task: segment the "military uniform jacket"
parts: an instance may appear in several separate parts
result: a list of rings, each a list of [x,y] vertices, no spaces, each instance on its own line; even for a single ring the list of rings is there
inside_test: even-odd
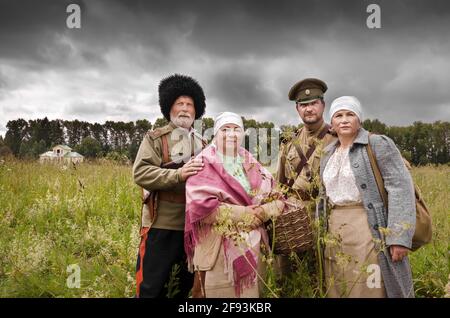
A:
[[[300,128],[292,138],[282,143],[279,151],[276,179],[280,184],[288,185],[290,179],[294,180],[291,189],[304,193],[312,194],[314,189],[318,190],[320,186],[320,177],[319,173],[320,167],[320,159],[324,148],[329,144],[337,139],[329,130],[321,140],[317,138],[320,133],[325,127],[325,123],[316,131],[310,131],[305,127]],[[294,143],[298,143],[304,155],[306,155],[310,145],[314,143],[316,144],[315,150],[309,158],[299,176],[297,173],[297,168],[301,160]]]
[[[200,135],[192,129],[190,131],[176,126],[171,122],[163,127],[148,131],[144,137],[137,154],[133,168],[133,177],[136,184],[148,191],[158,191],[158,196],[162,199],[158,199],[156,207],[156,218],[152,220],[147,205],[143,205],[142,216],[142,227],[152,227],[161,229],[176,230],[184,231],[185,211],[185,203],[178,200],[171,200],[170,197],[182,198],[185,197],[185,183],[181,177],[181,171],[182,167],[175,169],[165,168],[161,167],[163,160],[163,150],[162,137],[166,135],[168,144],[169,156],[170,160],[181,165],[187,161],[193,153],[202,149],[202,145],[204,141]],[[162,192],[169,199],[163,200]]]

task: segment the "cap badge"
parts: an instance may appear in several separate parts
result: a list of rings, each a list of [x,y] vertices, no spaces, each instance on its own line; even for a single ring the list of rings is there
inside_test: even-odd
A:
[[[310,90],[308,89],[306,89],[305,94],[308,95],[310,94]]]

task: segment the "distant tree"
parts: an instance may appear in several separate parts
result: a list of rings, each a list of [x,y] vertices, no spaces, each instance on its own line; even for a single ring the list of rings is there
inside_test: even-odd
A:
[[[96,122],[97,123],[92,124],[90,128],[91,128],[91,137],[92,137],[96,140],[103,146],[108,141],[103,140],[103,125],[100,124]]]
[[[88,158],[94,158],[98,157],[98,156],[101,151],[101,146],[100,142],[93,138],[89,136],[84,138],[81,142],[81,144],[75,147],[75,150],[84,156]]]
[[[21,158],[35,158],[56,144],[67,144],[82,153],[92,157],[92,150],[97,157],[113,153],[125,156],[134,161],[136,155],[143,137],[153,125],[147,120],[138,120],[134,122],[118,122],[108,121],[104,124],[83,122],[78,120],[69,121],[57,120],[50,121],[46,118],[26,121],[22,119],[12,120],[7,123],[7,131],[5,137],[0,139],[0,146],[3,153],[12,152],[14,156]],[[415,165],[430,164],[445,164],[450,162],[450,122],[443,122],[439,121],[432,123],[415,122],[409,126],[387,126],[376,119],[363,121],[363,127],[372,132],[390,137],[398,147],[403,156]],[[282,125],[276,135],[272,136],[273,122],[259,122],[253,119],[242,118],[246,132],[244,147],[259,157],[263,147],[267,147],[271,156],[272,144],[278,141],[274,138],[280,133],[280,140],[294,138],[296,130],[303,125]],[[203,117],[202,122],[201,133],[214,126],[213,118]],[[152,128],[165,126],[169,122],[164,118],[158,118]],[[261,129],[267,129],[267,139],[261,139]],[[249,132],[258,134],[258,138],[250,141]],[[90,150],[83,149],[91,138]]]
[[[441,164],[446,163],[450,161],[450,122],[445,122],[438,121],[433,123],[430,134],[431,134],[431,161],[435,163]]]
[[[203,117],[202,120],[202,131],[198,131],[204,136],[202,137],[206,138],[208,143],[210,143],[213,137],[213,132],[214,122],[213,118],[205,117]]]
[[[118,132],[116,128],[117,124],[113,121],[106,121],[104,125],[104,129],[107,131],[108,141],[111,150],[117,150],[118,148],[119,141],[117,140],[119,139]]]
[[[78,120],[75,120],[71,121],[64,121],[64,125],[66,129],[67,135],[67,142],[69,146],[73,148],[80,143],[81,139],[82,139],[83,129],[83,123]]]
[[[81,136],[81,140],[85,138],[93,136],[91,134],[91,124],[87,122],[82,121],[80,126],[81,133],[80,131]]]
[[[30,141],[23,141],[20,145],[19,154],[18,152],[18,157],[22,159],[28,159],[32,158],[32,146]]]
[[[214,126],[214,119],[209,117],[203,117],[202,120],[202,125],[204,130],[211,128],[215,127]]]
[[[40,154],[41,154],[45,153],[48,149],[47,144],[46,146],[46,141],[42,140],[38,141],[34,141],[32,144],[31,154],[34,159],[38,158]]]
[[[135,140],[129,145],[128,150],[128,156],[131,161],[134,162],[137,155],[138,149],[139,151],[140,144],[141,143],[136,140]]]
[[[162,127],[168,124],[169,122],[163,117],[158,118],[155,122],[155,123],[153,127],[154,129],[157,128]]]
[[[139,148],[144,136],[152,127],[152,125],[148,120],[144,119],[145,120],[137,120],[133,126],[132,134],[128,133],[130,134],[130,143],[128,147],[128,156],[133,163],[135,159]],[[128,125],[132,124],[134,123],[128,123],[130,124]]]
[[[102,148],[102,152],[105,154],[109,152],[112,148],[109,131],[107,128],[106,124],[102,125],[96,123],[94,128],[93,129],[94,138],[99,141],[100,141]],[[95,137],[99,134],[100,138]],[[94,133],[95,130],[95,135]]]
[[[50,147],[51,145],[50,134],[51,130],[51,126],[50,122],[47,117],[46,117],[42,119],[30,120],[28,122],[29,129],[29,133],[28,140],[30,140],[34,145],[34,143],[39,144],[39,142],[42,146],[41,140],[44,143],[46,148]]]
[[[412,146],[411,153],[412,151],[412,160],[415,165],[422,165],[428,163],[427,150],[428,132],[427,125],[419,121],[413,123],[412,130],[412,138],[411,142]]]
[[[9,147],[15,156],[19,155],[21,144],[25,137],[27,132],[28,124],[24,119],[20,118],[16,120],[8,121],[6,128],[8,129],[5,135],[5,141],[4,139],[5,144]]]
[[[127,137],[126,124],[122,121],[118,121],[120,122],[114,122],[115,133],[116,139],[116,145],[115,150],[121,152],[125,149],[125,145],[127,144]]]
[[[22,159],[26,159],[31,160],[36,159],[38,158],[40,154],[45,153],[47,150],[46,144],[44,140],[36,141],[29,140],[27,141],[23,141],[21,144],[19,152],[19,157]]]
[[[64,131],[63,121],[59,119],[55,120],[52,120],[50,123],[49,140],[50,138],[50,147],[55,146],[61,144],[65,144]]]
[[[377,119],[373,120],[367,119],[362,123],[363,128],[364,128],[370,132],[377,134],[386,134],[387,128],[387,126],[383,123],[382,123]]]
[[[142,120],[137,120],[135,123],[135,134],[133,140],[138,142],[139,144],[147,132],[149,130],[152,128],[152,124],[147,120],[146,119]]]
[[[2,136],[0,134],[0,158],[5,157],[13,156],[13,154],[10,148],[7,146],[5,144]]]
[[[136,130],[134,122],[128,122],[123,124],[123,133],[125,138],[123,140],[122,148],[125,149],[127,149],[132,142],[133,142],[135,138],[135,134]]]

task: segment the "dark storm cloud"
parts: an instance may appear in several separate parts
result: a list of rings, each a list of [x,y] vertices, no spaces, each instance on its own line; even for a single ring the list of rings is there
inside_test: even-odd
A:
[[[167,17],[157,15],[151,12],[135,12],[129,11],[119,3],[114,1],[92,1],[85,3],[81,1],[61,1],[57,0],[49,1],[18,1],[2,2],[0,6],[0,44],[0,57],[12,61],[21,61],[27,63],[27,67],[45,68],[70,67],[78,67],[82,66],[99,68],[105,65],[104,54],[111,50],[117,49],[129,52],[132,56],[137,50],[142,55],[144,60],[155,60],[158,54],[152,54],[153,50],[163,57],[169,49],[166,38],[167,33],[173,32],[169,27],[163,32],[159,32],[159,27]],[[66,11],[67,5],[75,2],[81,6],[82,18],[82,28],[70,30],[66,26],[66,19],[69,15]]]
[[[52,50],[60,55],[67,54],[67,48],[58,44],[57,37],[57,33],[63,33],[65,29],[65,20],[66,16],[63,14],[69,1],[38,1],[40,2],[19,0],[17,1],[2,1],[0,4],[0,58],[7,59],[21,60],[28,63],[29,67],[42,64],[51,67],[55,61],[48,59],[47,53]]]
[[[221,100],[226,106],[228,111],[233,111],[238,112],[244,110],[250,112],[258,107],[263,108],[272,105],[274,101],[269,91],[265,88],[265,79],[256,67],[249,67],[235,66],[216,74],[211,80],[214,84],[209,92],[211,95]]]
[[[27,115],[33,110],[36,117],[50,113],[60,116],[87,118],[101,117],[128,120],[146,117],[153,120],[159,115],[157,84],[162,77],[175,72],[189,74],[198,79],[207,94],[207,117],[227,109],[263,120],[271,120],[278,124],[299,122],[294,108],[287,98],[288,88],[303,77],[320,77],[328,83],[327,104],[340,95],[355,95],[363,102],[365,117],[377,118],[389,124],[409,124],[417,120],[430,121],[449,118],[450,48],[450,1],[420,1],[298,1],[291,0],[267,1],[245,0],[211,1],[150,1],[120,0],[66,1],[54,0],[28,1],[20,0],[0,2],[0,113],[7,114],[8,119]],[[77,2],[82,7],[82,29],[72,31],[66,27],[66,5]],[[380,4],[382,28],[377,30],[366,28],[367,6],[370,2]],[[0,118],[0,124],[6,125],[6,120]]]
[[[195,46],[209,55],[213,54],[234,58],[248,54],[260,56],[283,54],[292,50],[306,49],[316,40],[335,37],[340,41],[357,42],[361,45],[368,45],[375,36],[367,37],[369,30],[365,27],[366,5],[374,1],[292,1],[288,0],[274,1],[238,0],[220,1],[90,1],[86,3],[78,1],[82,7],[83,29],[70,32],[65,26],[65,8],[70,1],[47,0],[37,3],[32,1],[8,1],[1,4],[0,17],[1,32],[2,54],[16,57],[22,55],[46,61],[49,46],[54,47],[58,57],[64,60],[70,56],[70,48],[64,43],[60,43],[59,36],[64,35],[100,50],[115,47],[127,50],[129,45],[139,45],[145,50],[159,52],[151,57],[167,57],[176,47],[178,40],[183,36]],[[427,1],[378,1],[382,9],[383,29],[375,31],[386,36],[405,29],[414,30],[414,38],[434,33],[434,37],[439,37],[436,28],[445,30],[447,25],[440,22],[448,18],[450,5],[447,1],[433,1],[432,5]],[[97,52],[97,59],[93,58],[96,53],[85,49],[81,54],[88,60],[101,61],[101,55],[104,51]]]
[[[154,41],[153,35],[161,35],[165,42],[175,40],[169,36],[169,29],[185,30],[189,41],[195,46],[209,54],[235,58],[246,55],[264,56],[268,55],[283,54],[292,50],[306,49],[317,40],[327,38],[365,46],[370,44],[377,34],[383,37],[396,37],[398,32],[404,32],[404,36],[411,36],[415,39],[424,36],[441,37],[447,34],[435,31],[447,30],[450,5],[449,1],[375,1],[381,6],[383,29],[375,31],[368,30],[365,23],[367,17],[366,6],[374,1],[353,0],[349,1],[296,1],[288,0],[268,1],[252,0],[208,1],[118,1],[129,15],[138,18],[146,17],[150,20],[155,19],[162,22],[151,36],[138,38],[141,40]]]

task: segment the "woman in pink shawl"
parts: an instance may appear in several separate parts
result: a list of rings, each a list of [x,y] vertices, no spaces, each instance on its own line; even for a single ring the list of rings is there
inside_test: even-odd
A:
[[[221,114],[215,119],[213,143],[202,151],[197,157],[203,159],[204,169],[188,179],[186,186],[185,249],[187,254],[190,269],[196,271],[197,280],[193,289],[193,296],[213,298],[224,297],[259,297],[258,277],[263,268],[260,259],[261,242],[267,244],[267,234],[263,225],[269,218],[279,215],[285,206],[282,200],[266,198],[273,195],[274,181],[271,174],[257,162],[250,153],[240,146],[244,135],[243,123],[241,117],[234,113],[226,112]]]

